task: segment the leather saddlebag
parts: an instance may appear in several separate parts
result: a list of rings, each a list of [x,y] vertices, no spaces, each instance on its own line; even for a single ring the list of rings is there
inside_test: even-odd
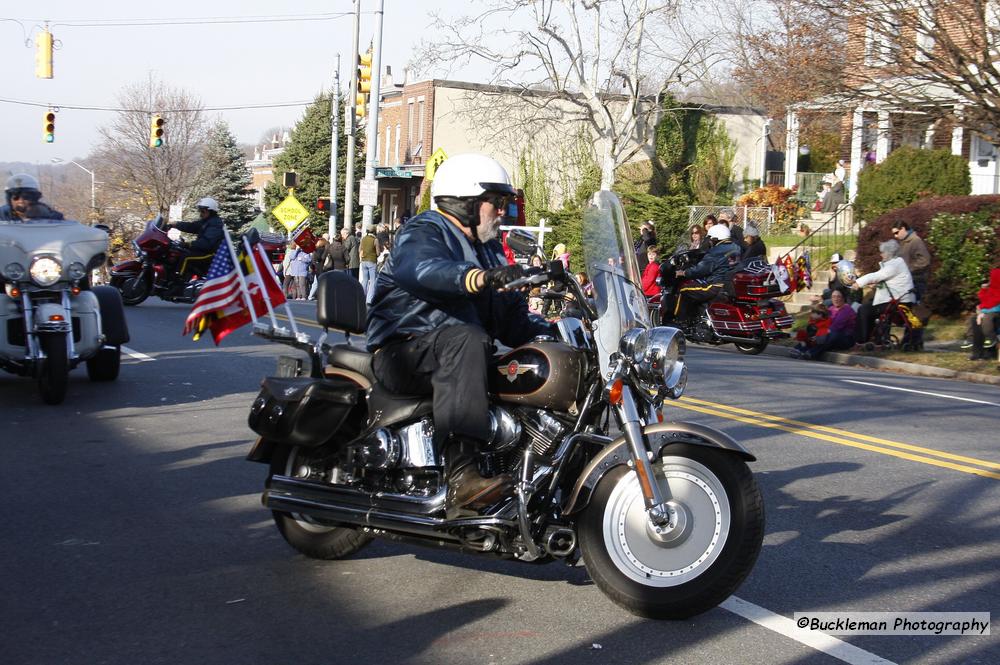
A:
[[[328,440],[338,429],[351,410],[358,402],[360,394],[357,384],[347,379],[332,377],[318,379],[310,377],[267,377],[262,381],[260,393],[251,406],[248,422],[251,429],[264,438],[274,442],[293,446],[316,447]]]

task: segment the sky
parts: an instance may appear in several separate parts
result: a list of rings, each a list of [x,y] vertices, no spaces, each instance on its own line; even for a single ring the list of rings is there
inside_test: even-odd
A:
[[[47,0],[43,15],[32,12],[30,3],[0,2],[0,56],[5,77],[0,99],[54,106],[117,107],[119,91],[127,85],[144,83],[150,76],[199,97],[205,107],[229,107],[309,101],[332,84],[336,53],[341,53],[340,77],[346,91],[353,63],[351,0],[304,0],[290,5],[262,0],[182,0],[153,4],[119,0],[81,3],[77,0]],[[42,134],[43,107],[0,101],[0,161],[23,161],[48,164],[54,159],[82,161],[99,141],[99,127],[111,125],[113,112],[61,108],[57,114],[55,143],[45,144]],[[430,11],[464,12],[469,3],[456,1],[384,0],[382,72],[389,66],[398,84],[423,35],[432,34]],[[224,118],[240,143],[258,143],[266,131],[276,126],[293,126],[303,113],[306,105],[281,108],[209,111],[207,118]],[[46,20],[56,41],[53,79],[36,79],[34,37]],[[376,0],[362,0],[360,43],[362,52],[374,38]],[[103,20],[175,20],[176,25],[82,26],[71,23]],[[277,20],[273,17],[338,15],[344,16],[322,20]],[[269,17],[255,22],[227,23],[212,22],[221,18]],[[472,72],[450,72],[455,79]]]

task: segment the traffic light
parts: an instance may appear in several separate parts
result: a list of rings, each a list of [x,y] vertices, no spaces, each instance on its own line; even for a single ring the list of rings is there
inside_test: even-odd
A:
[[[56,115],[54,111],[50,109],[43,115],[43,136],[46,143],[53,143],[54,141],[55,119]]]
[[[149,146],[155,148],[161,147],[164,142],[164,134],[165,120],[160,114],[154,114],[151,119],[150,128]]]
[[[318,197],[316,205],[316,211],[323,211],[329,213],[331,210],[331,199],[328,197]]]
[[[46,29],[39,33],[36,39],[36,70],[35,74],[37,78],[49,79],[53,79],[53,35]]]
[[[373,54],[372,49],[370,48],[366,53],[358,55],[358,63],[357,92],[355,102],[355,115],[360,118],[364,118],[367,114],[367,105],[371,91],[372,64]]]

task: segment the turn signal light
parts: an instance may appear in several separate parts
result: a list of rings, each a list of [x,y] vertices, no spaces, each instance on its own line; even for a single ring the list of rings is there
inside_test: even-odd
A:
[[[20,298],[21,292],[18,288],[13,286],[8,286],[8,295],[12,298]]]
[[[79,295],[79,294],[81,290],[78,286],[72,286],[70,290],[72,295]]]
[[[64,321],[64,317],[63,316],[58,314],[54,314],[49,316],[49,321],[58,322]]]
[[[609,392],[609,401],[612,405],[616,405],[620,404],[622,400],[623,384],[623,380],[620,378],[615,380]]]

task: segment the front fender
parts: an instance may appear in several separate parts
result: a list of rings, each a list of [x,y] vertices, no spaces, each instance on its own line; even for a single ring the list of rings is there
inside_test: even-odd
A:
[[[662,456],[665,448],[673,444],[682,443],[719,449],[736,455],[749,462],[756,461],[756,457],[729,435],[710,427],[696,423],[676,421],[647,426],[643,431],[657,458]],[[623,435],[611,443],[594,458],[581,473],[563,510],[563,515],[568,516],[586,507],[594,489],[607,472],[620,465],[627,464],[631,458],[628,444]]]
[[[110,273],[113,276],[121,276],[132,277],[142,272],[143,267],[140,260],[130,259],[116,264],[111,268]]]

